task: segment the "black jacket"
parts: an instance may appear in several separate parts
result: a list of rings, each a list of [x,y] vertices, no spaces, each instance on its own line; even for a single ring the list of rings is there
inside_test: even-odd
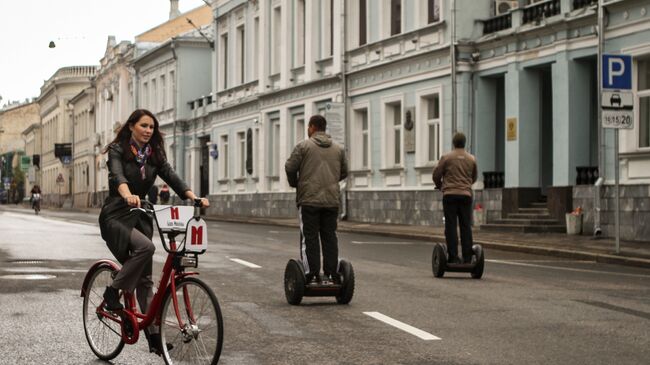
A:
[[[134,227],[151,239],[153,232],[153,223],[151,218],[138,212],[130,212],[131,208],[120,195],[118,191],[118,186],[123,183],[127,184],[131,193],[145,200],[145,196],[159,175],[182,199],[186,198],[185,193],[189,188],[173,170],[166,160],[158,165],[154,165],[149,158],[145,166],[145,180],[142,179],[138,163],[133,159],[126,159],[125,153],[122,146],[118,144],[111,144],[108,148],[108,163],[109,194],[103,205],[99,217],[99,223],[102,237],[106,242],[109,249],[120,263],[124,263],[129,256],[128,248],[131,231]],[[131,155],[131,150],[125,152]]]

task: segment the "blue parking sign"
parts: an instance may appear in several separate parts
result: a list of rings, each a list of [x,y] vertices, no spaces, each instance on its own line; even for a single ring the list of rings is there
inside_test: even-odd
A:
[[[632,65],[631,56],[627,55],[612,55],[604,54],[602,57],[602,85],[603,89],[631,90],[632,86]]]

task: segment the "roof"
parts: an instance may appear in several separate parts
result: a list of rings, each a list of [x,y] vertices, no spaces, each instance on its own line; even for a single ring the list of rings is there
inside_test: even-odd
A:
[[[199,27],[212,23],[213,20],[211,7],[207,5],[204,5],[184,13],[175,18],[169,20],[135,37],[135,42],[151,42],[160,43],[180,34],[185,33],[194,29],[192,25],[188,23],[187,18],[191,19],[194,24]]]

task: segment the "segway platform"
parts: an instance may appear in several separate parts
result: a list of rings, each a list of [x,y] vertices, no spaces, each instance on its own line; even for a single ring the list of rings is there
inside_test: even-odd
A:
[[[354,271],[352,266],[347,260],[339,260],[339,270],[340,284],[329,280],[323,280],[319,282],[313,282],[307,283],[302,261],[298,259],[291,259],[287,264],[284,276],[284,282],[285,294],[288,304],[297,305],[301,303],[303,297],[321,297],[334,296],[338,304],[348,304],[352,299],[354,292]]]
[[[444,276],[445,272],[466,272],[470,273],[472,278],[479,279],[482,277],[484,269],[484,251],[481,245],[475,243],[472,247],[474,254],[473,254],[471,263],[456,263],[452,264],[447,262],[447,254],[446,245],[437,242],[434,246],[432,257],[432,270],[435,277],[440,278]]]

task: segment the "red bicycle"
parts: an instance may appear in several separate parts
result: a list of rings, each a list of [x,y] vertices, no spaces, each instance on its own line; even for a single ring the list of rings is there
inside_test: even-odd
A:
[[[154,217],[164,249],[168,254],[157,291],[146,313],[140,313],[136,307],[136,300],[133,293],[121,292],[125,309],[113,312],[106,310],[103,295],[104,288],[111,284],[120,267],[112,260],[101,260],[92,265],[85,277],[81,292],[83,298],[83,322],[86,337],[92,351],[102,360],[110,360],[118,356],[125,344],[133,344],[138,341],[140,331],[153,324],[160,326],[161,339],[163,352],[162,356],[166,364],[217,364],[223,346],[223,320],[217,297],[208,285],[196,277],[198,272],[186,271],[186,268],[198,268],[198,256],[207,250],[207,226],[200,216],[200,200],[196,199],[193,206],[155,206],[148,202],[143,202],[150,208],[135,208],[131,210]],[[177,247],[177,235],[184,235]],[[165,233],[169,242],[167,246],[164,237]]]

